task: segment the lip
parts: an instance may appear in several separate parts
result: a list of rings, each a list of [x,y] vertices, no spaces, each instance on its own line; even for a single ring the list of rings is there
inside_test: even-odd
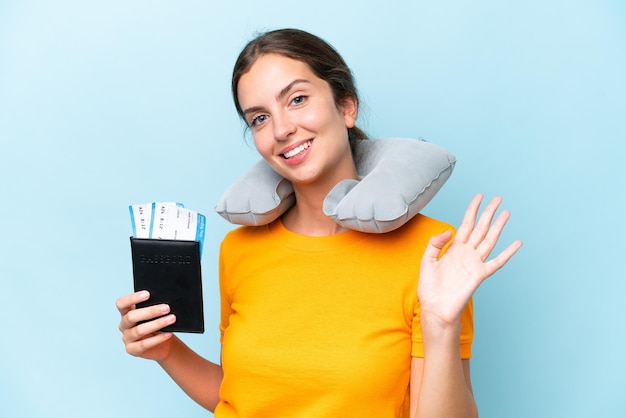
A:
[[[310,141],[312,142],[312,139],[306,139],[301,141],[300,141],[290,145],[281,150],[278,154],[282,157],[287,153],[300,146]]]
[[[281,159],[283,163],[289,166],[296,166],[300,164],[305,161],[307,157],[313,146],[313,139],[308,139],[306,140],[300,141],[289,146],[284,148],[279,155],[280,155]],[[309,147],[304,150],[297,155],[288,159],[284,157],[284,154],[308,142],[310,142]]]

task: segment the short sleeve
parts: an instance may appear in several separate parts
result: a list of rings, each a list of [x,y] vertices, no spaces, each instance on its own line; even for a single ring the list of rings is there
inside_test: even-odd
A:
[[[224,246],[222,242],[219,259],[219,281],[220,303],[220,322],[219,326],[220,332],[220,343],[223,343],[224,334],[229,325],[230,317],[232,313],[231,300],[228,294],[227,278],[228,274],[225,267],[224,256]]]
[[[465,308],[461,316],[461,330],[459,342],[460,348],[461,358],[466,359],[471,358],[472,354],[472,346],[474,334],[473,313],[473,300],[470,300],[468,304]],[[412,357],[424,358],[424,346],[422,333],[421,329],[419,303],[417,303],[416,306],[412,326],[412,349],[411,353]]]
[[[474,337],[474,330],[473,299],[470,299],[461,315],[460,321],[461,323],[461,329],[459,342],[460,348],[461,358],[466,359],[471,358],[472,354],[472,345]],[[424,347],[423,338],[420,320],[420,305],[418,300],[415,305],[412,326],[412,349],[411,353],[412,357],[424,358]],[[447,249],[449,243],[441,251],[442,255]],[[456,230],[452,227],[454,234],[456,234]]]

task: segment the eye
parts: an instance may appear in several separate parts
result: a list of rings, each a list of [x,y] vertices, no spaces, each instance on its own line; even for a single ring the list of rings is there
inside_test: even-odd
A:
[[[262,115],[255,116],[251,121],[249,124],[250,127],[254,127],[258,126],[267,120],[268,116],[269,115],[264,114],[260,114]]]
[[[296,105],[300,105],[300,104],[304,103],[307,97],[308,96],[301,95],[292,99],[292,104]]]

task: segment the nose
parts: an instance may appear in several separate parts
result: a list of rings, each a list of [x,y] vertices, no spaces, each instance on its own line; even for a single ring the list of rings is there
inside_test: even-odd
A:
[[[288,112],[283,111],[273,114],[273,126],[275,139],[278,141],[284,141],[288,139],[296,130],[296,125],[292,119]]]

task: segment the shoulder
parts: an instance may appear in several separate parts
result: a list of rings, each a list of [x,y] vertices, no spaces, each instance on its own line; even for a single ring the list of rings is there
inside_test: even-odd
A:
[[[455,227],[450,224],[421,214],[418,214],[408,221],[401,227],[391,233],[396,233],[400,235],[420,236],[422,237],[429,238],[434,235],[437,235],[446,231],[449,230],[455,231]]]
[[[221,249],[222,251],[234,248],[241,248],[242,246],[253,245],[258,242],[263,241],[268,238],[268,229],[267,225],[263,225],[259,226],[240,226],[228,232],[224,237],[221,244]]]
[[[346,247],[345,250],[350,249],[360,254],[358,256],[365,254],[370,257],[369,261],[374,259],[387,260],[397,260],[403,263],[408,260],[419,261],[431,238],[448,230],[455,230],[450,224],[419,214],[405,222],[400,228],[384,233],[359,233],[358,236],[362,238],[355,241],[355,245]]]
[[[239,240],[257,236],[264,233],[267,229],[267,225],[262,225],[258,226],[240,226],[228,232],[224,237],[224,241]]]
[[[419,213],[403,225],[395,230],[381,234],[375,234],[369,241],[374,245],[380,246],[381,253],[384,251],[390,252],[401,257],[406,257],[412,259],[416,256],[420,258],[428,243],[431,238],[448,230],[454,231],[454,227],[448,223],[420,214]]]

